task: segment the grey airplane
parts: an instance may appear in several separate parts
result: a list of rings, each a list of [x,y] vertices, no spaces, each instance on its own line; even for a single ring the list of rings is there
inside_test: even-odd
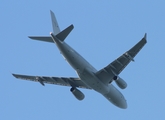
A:
[[[134,61],[134,58],[136,55],[142,48],[147,42],[146,39],[146,33],[144,36],[137,44],[123,54],[108,65],[98,71],[78,53],[72,48],[64,41],[65,39],[75,26],[71,25],[62,31],[60,31],[60,29],[54,14],[51,10],[50,12],[51,16],[53,30],[54,31],[50,33],[50,36],[30,36],[28,37],[34,40],[38,40],[53,43],[55,43],[58,48],[65,59],[73,68],[76,72],[78,76],[79,77],[68,77],[38,76],[25,75],[17,74],[13,74],[13,76],[19,79],[28,80],[38,82],[42,84],[44,87],[45,83],[72,87],[69,89],[78,100],[83,100],[85,96],[84,95],[78,88],[84,88],[94,90],[101,94],[109,101],[116,106],[120,108],[125,109],[127,108],[127,102],[125,98],[122,94],[112,83],[115,82],[119,88],[124,89],[127,87],[127,84],[119,75],[124,68],[132,61]]]

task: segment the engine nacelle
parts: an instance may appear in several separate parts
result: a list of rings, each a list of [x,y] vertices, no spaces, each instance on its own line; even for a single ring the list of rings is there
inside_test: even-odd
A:
[[[114,76],[114,78],[113,78],[115,82],[121,89],[125,89],[127,87],[127,83],[121,78],[118,76]]]
[[[73,86],[70,90],[73,94],[78,100],[82,100],[86,97],[85,96],[81,91],[74,87]]]

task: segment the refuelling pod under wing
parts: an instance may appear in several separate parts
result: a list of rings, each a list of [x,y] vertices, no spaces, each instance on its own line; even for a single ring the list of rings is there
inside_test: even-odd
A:
[[[70,90],[73,94],[78,100],[82,100],[86,97],[85,96],[81,91],[74,87],[73,86]]]
[[[118,87],[122,88],[120,89],[125,89],[127,87],[127,83],[121,78],[118,76],[116,76],[115,75],[114,80]]]

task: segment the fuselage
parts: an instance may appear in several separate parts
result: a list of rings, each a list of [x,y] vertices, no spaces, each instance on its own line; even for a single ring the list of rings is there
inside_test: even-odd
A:
[[[94,90],[100,93],[106,98],[113,104],[121,108],[127,108],[127,103],[124,97],[119,90],[118,90],[111,84],[105,84],[94,74],[98,71],[88,62],[78,53],[66,43],[59,40],[52,34],[51,35],[53,40],[56,44],[60,51],[60,52],[68,63],[73,67],[80,78],[81,78],[82,82]]]

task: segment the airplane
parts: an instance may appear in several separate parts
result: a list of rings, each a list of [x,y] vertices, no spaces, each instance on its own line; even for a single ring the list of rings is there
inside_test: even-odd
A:
[[[119,88],[124,89],[127,87],[127,84],[119,75],[126,66],[132,61],[134,61],[134,58],[136,55],[143,47],[147,42],[146,37],[146,32],[143,38],[134,46],[112,62],[105,67],[97,71],[92,65],[88,62],[78,53],[64,41],[65,39],[73,29],[74,28],[73,24],[61,31],[60,30],[58,23],[54,14],[51,10],[50,12],[51,16],[53,31],[54,32],[50,32],[50,36],[29,36],[29,38],[46,42],[55,43],[58,48],[60,52],[68,63],[71,65],[76,72],[78,76],[79,77],[58,77],[36,76],[26,75],[16,74],[12,74],[14,77],[20,79],[33,81],[41,83],[41,85],[45,86],[45,83],[72,87],[69,89],[78,100],[83,100],[85,96],[78,88],[82,88],[89,89],[93,90],[101,94],[110,102],[114,105],[120,108],[125,109],[127,108],[127,102],[125,98],[122,94],[112,83],[115,82]]]

